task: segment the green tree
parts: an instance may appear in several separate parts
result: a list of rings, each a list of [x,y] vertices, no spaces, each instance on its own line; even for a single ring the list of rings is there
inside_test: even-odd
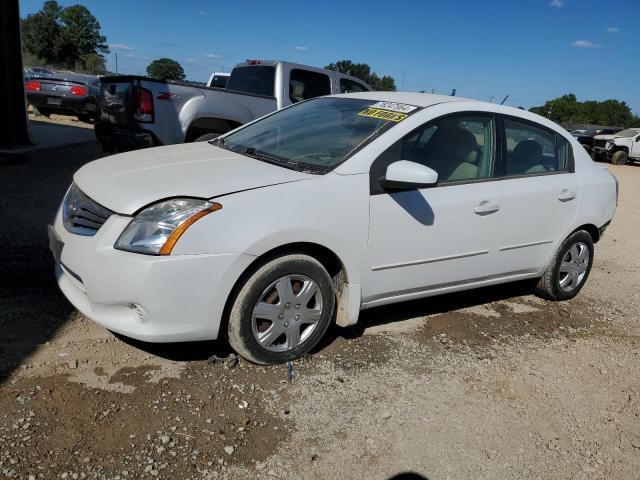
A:
[[[168,58],[162,58],[155,60],[149,64],[146,70],[149,77],[155,78],[161,80],[177,80],[181,81],[185,79],[185,74],[181,65],[175,60]]]
[[[611,99],[600,102],[591,100],[583,102],[579,102],[574,94],[567,94],[558,98],[548,101],[542,106],[534,107],[529,110],[535,113],[544,116],[558,123],[588,124],[626,127],[636,123],[638,117],[634,116],[627,104],[622,101]]]
[[[73,5],[62,10],[60,16],[61,28],[57,43],[57,49],[59,57],[64,60],[65,64],[70,67],[75,66],[78,62],[82,63],[83,56],[91,54],[97,55],[110,52],[106,43],[106,37],[100,33],[100,23],[90,12],[86,7],[79,5]]]
[[[371,67],[367,64],[363,63],[354,63],[350,60],[340,60],[325,67],[326,69],[336,71],[350,75],[360,79],[369,84],[374,90],[383,91],[396,91],[395,80],[390,76],[384,76],[380,78],[376,73],[371,71]]]
[[[57,45],[60,34],[59,16],[60,8],[56,1],[46,1],[42,10],[34,14],[30,15],[25,19],[21,20],[21,28],[23,49],[30,54],[45,62],[52,63],[57,63],[56,53]]]
[[[44,3],[42,10],[21,20],[23,47],[26,53],[39,59],[45,63],[83,70],[99,70],[100,58],[103,65],[105,58],[101,55],[109,52],[106,42],[106,37],[101,34],[99,22],[85,6],[75,5],[63,8],[54,0],[49,0]]]

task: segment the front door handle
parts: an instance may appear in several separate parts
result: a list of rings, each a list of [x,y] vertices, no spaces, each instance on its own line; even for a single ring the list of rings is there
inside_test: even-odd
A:
[[[479,215],[483,216],[484,215],[488,215],[497,212],[499,208],[498,204],[492,203],[486,201],[482,201],[479,205],[475,207],[474,212]]]
[[[570,201],[576,198],[576,193],[567,189],[563,189],[560,193],[558,197],[558,201],[565,202]]]

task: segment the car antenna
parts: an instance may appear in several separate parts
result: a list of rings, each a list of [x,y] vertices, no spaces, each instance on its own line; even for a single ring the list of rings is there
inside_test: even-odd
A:
[[[500,103],[500,105],[503,105],[508,98],[509,96],[509,95],[508,93]]]

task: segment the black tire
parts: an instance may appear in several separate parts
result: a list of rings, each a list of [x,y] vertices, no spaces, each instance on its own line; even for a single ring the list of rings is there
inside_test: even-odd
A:
[[[282,363],[303,356],[318,344],[332,321],[336,300],[335,292],[331,277],[322,264],[313,258],[302,254],[291,254],[268,261],[254,272],[240,289],[233,302],[228,318],[228,337],[230,345],[240,355],[253,363],[265,365]],[[280,301],[279,290],[273,285],[281,281],[289,282],[290,277],[297,277],[312,280],[307,284],[316,286],[320,296],[320,307],[317,314],[318,320],[308,324],[304,317],[296,324],[292,323],[296,313],[301,313],[300,304]],[[254,319],[254,309],[258,304],[271,303],[279,315],[274,322],[258,318]],[[274,334],[271,344],[265,346],[257,340],[262,333],[263,339],[271,326],[282,332]],[[289,348],[289,337],[286,328],[294,328],[297,324],[299,342],[295,347]],[[264,302],[265,298],[274,296],[274,291],[278,301]],[[295,280],[289,283],[295,296]],[[311,301],[316,302],[318,297],[314,295]],[[260,322],[263,330],[259,330],[258,322]],[[302,295],[303,291],[299,289],[298,294]],[[303,308],[308,308],[309,302]],[[284,342],[278,340],[284,338]]]
[[[50,111],[45,108],[41,108],[33,107],[34,114],[37,116],[44,116],[48,118],[50,117],[51,113],[51,111]]]
[[[535,289],[536,295],[549,300],[559,301],[568,300],[575,297],[583,287],[587,280],[592,266],[594,254],[594,245],[593,240],[590,234],[582,229],[571,234],[561,245],[544,274],[537,282]],[[571,284],[563,286],[562,283],[566,279],[568,275],[560,271],[565,268],[563,264],[569,257],[570,261],[565,264],[572,264],[574,256],[570,253],[575,245],[580,251],[582,246],[586,247],[588,254],[588,261],[582,261],[580,266],[574,267],[580,270],[584,267],[584,274],[572,289]],[[575,274],[579,276],[576,271]]]
[[[612,155],[611,163],[615,165],[624,165],[626,164],[628,160],[628,153],[622,150],[619,150]]]
[[[91,115],[85,114],[78,114],[77,117],[79,121],[84,123],[91,124],[95,123],[93,118]]]
[[[194,141],[194,142],[198,142],[207,141],[211,140],[221,135],[219,134],[221,133],[208,133],[197,137]]]

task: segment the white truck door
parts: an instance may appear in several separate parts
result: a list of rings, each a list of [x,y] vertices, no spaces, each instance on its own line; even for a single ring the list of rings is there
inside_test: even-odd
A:
[[[640,135],[637,135],[634,139],[632,144],[630,153],[629,157],[635,159],[640,159]]]

